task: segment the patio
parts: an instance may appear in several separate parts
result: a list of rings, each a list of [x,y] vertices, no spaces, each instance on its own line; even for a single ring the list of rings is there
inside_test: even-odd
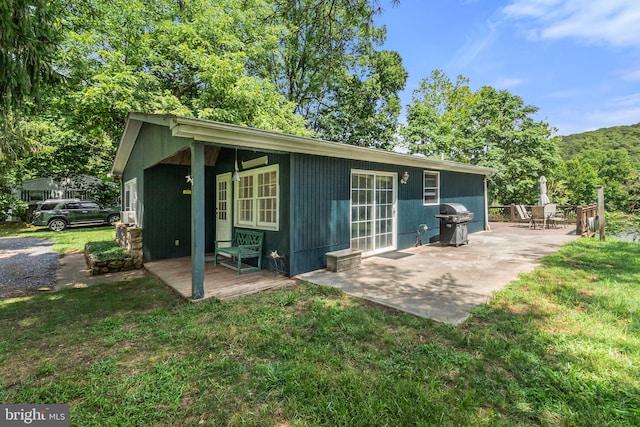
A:
[[[362,298],[422,317],[453,324],[459,324],[467,318],[471,309],[488,301],[495,292],[503,288],[521,274],[533,270],[538,264],[539,259],[557,250],[560,246],[577,238],[574,228],[542,229],[533,230],[511,223],[492,223],[490,231],[469,234],[469,244],[457,247],[432,244],[384,254],[363,259],[360,267],[338,273],[319,270],[297,276],[301,280],[316,284],[335,287],[350,295]]]
[[[431,244],[364,258],[360,267],[338,273],[330,272],[324,269],[303,274],[293,278],[276,275],[266,270],[237,276],[235,270],[223,266],[213,267],[211,258],[207,261],[205,270],[204,299],[191,300],[191,258],[187,257],[145,263],[145,269],[160,279],[188,301],[198,302],[211,298],[226,300],[278,287],[283,287],[295,284],[297,279],[314,284],[337,287],[349,295],[365,299],[422,317],[446,323],[459,324],[467,318],[471,309],[489,300],[493,294],[517,278],[519,274],[528,272],[537,266],[540,258],[557,250],[560,246],[577,238],[575,228],[539,229],[534,230],[512,223],[491,223],[491,230],[469,234],[469,244],[457,247]]]
[[[288,286],[294,284],[296,280],[281,275],[277,276],[266,270],[259,272],[237,275],[235,270],[220,265],[214,268],[212,260],[206,262],[205,271],[204,288],[205,294],[202,299],[191,300],[191,257],[182,257],[152,262],[148,262],[144,264],[145,269],[173,289],[180,295],[189,301],[200,302],[212,298],[226,300],[278,287]]]

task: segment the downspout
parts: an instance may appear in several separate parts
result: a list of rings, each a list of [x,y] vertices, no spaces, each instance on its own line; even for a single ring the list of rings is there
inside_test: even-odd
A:
[[[490,230],[489,221],[488,198],[487,181],[487,177],[486,174],[483,180],[484,186],[484,192],[485,222],[485,230],[489,231]]]

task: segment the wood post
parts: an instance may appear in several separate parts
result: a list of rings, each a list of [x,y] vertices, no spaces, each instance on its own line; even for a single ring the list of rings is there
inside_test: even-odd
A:
[[[204,275],[205,253],[205,220],[204,216],[205,206],[205,173],[204,150],[204,143],[195,140],[191,145],[191,165],[192,183],[191,206],[191,249],[192,271],[192,299],[197,300],[204,297]]]
[[[596,215],[597,220],[599,236],[599,240],[605,240],[605,216],[604,195],[604,191],[602,186],[597,186],[597,217]]]

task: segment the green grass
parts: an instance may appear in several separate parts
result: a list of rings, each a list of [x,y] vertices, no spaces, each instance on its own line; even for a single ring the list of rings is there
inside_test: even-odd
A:
[[[85,248],[85,252],[94,256],[97,261],[114,260],[121,260],[130,256],[126,250],[120,246],[120,244],[114,241],[100,241],[98,242],[88,242]]]
[[[57,252],[78,251],[83,251],[85,244],[89,242],[106,241],[113,241],[115,238],[114,226],[100,226],[73,228],[69,228],[60,232],[53,232],[44,227],[36,227],[19,223],[0,223],[0,237],[23,237],[44,239],[54,242],[52,249]]]
[[[543,260],[543,265],[512,284],[460,326],[443,325],[345,296],[334,289],[303,285],[222,302],[185,303],[152,278],[0,301],[0,403],[70,403],[72,425],[92,426],[147,425],[293,426],[506,425],[566,425],[631,426],[640,424],[640,250],[639,244],[580,239]]]

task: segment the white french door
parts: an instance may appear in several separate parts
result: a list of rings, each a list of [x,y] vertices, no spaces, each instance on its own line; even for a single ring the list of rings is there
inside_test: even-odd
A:
[[[231,173],[224,173],[226,174],[217,175],[216,180],[216,240],[232,240],[232,214]],[[230,244],[223,244],[220,246],[230,246]]]
[[[365,256],[396,249],[397,245],[396,196],[396,189],[397,175],[392,173],[353,170],[351,176],[351,248],[361,250]]]

